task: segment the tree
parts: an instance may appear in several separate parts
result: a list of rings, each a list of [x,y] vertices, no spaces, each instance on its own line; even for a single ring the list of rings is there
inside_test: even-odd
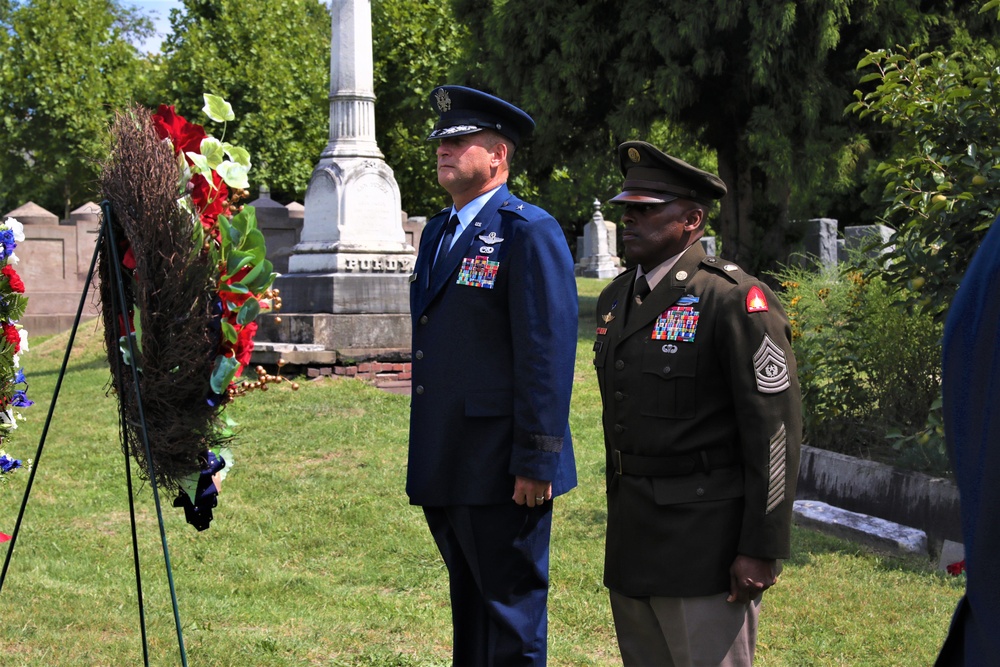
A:
[[[554,167],[588,154],[594,161],[623,139],[648,137],[651,126],[665,119],[685,132],[689,142],[702,143],[716,152],[719,172],[731,191],[723,202],[719,224],[723,255],[755,271],[772,266],[786,246],[790,220],[798,213],[816,217],[817,211],[791,209],[812,204],[811,190],[847,189],[855,185],[848,173],[866,144],[858,141],[857,119],[845,119],[843,112],[856,81],[855,64],[868,46],[929,39],[929,29],[943,26],[940,15],[929,12],[932,4],[950,12],[949,1],[923,3],[924,14],[904,0],[825,0],[795,1],[678,0],[668,3],[604,0],[569,3],[559,0],[497,0],[485,6],[475,0],[454,0],[456,17],[469,24],[475,48],[469,50],[467,80],[516,97],[527,105],[540,124],[530,155],[534,179],[543,182]]]
[[[329,70],[331,17],[325,6],[315,0],[183,0],[184,10],[171,10],[172,33],[165,42],[165,58],[159,90],[165,91],[160,99],[143,100],[149,105],[174,104],[180,114],[196,119],[203,104],[202,93],[217,94],[231,102],[237,120],[230,125],[226,139],[247,149],[254,160],[251,182],[268,185],[275,198],[287,201],[302,197],[313,169],[327,143],[329,124]]]
[[[433,145],[425,141],[437,117],[429,103],[430,92],[438,85],[449,83],[451,70],[459,60],[468,35],[463,26],[455,20],[447,0],[373,0],[372,6],[376,104],[375,108],[377,141],[400,186],[403,209],[414,215],[431,216],[446,203],[443,192],[437,183]]]
[[[96,197],[97,162],[105,152],[107,127],[114,109],[130,100],[146,74],[132,41],[152,33],[151,23],[115,0],[28,0],[0,2],[0,178],[0,203],[5,211],[30,200],[67,217],[73,206]]]
[[[915,292],[914,302],[943,318],[954,293],[984,235],[1000,211],[1000,130],[995,123],[1000,111],[1000,54],[990,43],[982,43],[965,53],[934,51],[920,54],[908,49],[874,51],[864,58],[858,67],[868,72],[862,82],[874,82],[878,87],[866,94],[858,90],[851,111],[876,119],[899,136],[878,170],[885,185],[885,220],[897,230],[887,243],[892,260],[881,271],[895,286],[906,286]]]

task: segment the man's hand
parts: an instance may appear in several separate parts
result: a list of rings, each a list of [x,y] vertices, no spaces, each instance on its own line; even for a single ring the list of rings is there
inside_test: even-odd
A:
[[[551,482],[516,476],[514,491],[512,498],[517,504],[522,505],[526,504],[530,507],[541,505],[552,497],[552,487]]]
[[[742,555],[737,555],[730,569],[730,594],[726,601],[746,604],[752,599],[757,597],[777,582],[778,566],[776,560],[765,560]]]

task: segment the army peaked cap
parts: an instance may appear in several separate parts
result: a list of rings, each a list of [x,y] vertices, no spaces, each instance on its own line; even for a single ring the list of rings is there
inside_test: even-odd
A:
[[[629,141],[621,144],[618,149],[621,170],[625,178],[621,193],[612,198],[610,202],[619,204],[640,203],[665,203],[679,198],[706,204],[723,197],[727,191],[725,183],[717,176],[697,168],[684,161],[664,153],[647,142],[639,141]]]
[[[452,85],[444,85],[434,89],[430,96],[430,102],[434,111],[439,115],[439,119],[427,140],[432,140],[473,133],[486,129],[494,130],[512,141],[516,146],[531,133],[535,125],[534,121],[528,114],[517,107],[495,96],[470,88]]]

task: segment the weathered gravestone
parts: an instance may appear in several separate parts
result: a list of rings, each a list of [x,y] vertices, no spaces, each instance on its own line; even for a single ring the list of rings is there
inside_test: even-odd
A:
[[[578,247],[579,260],[575,268],[576,275],[593,278],[612,278],[622,271],[620,260],[612,253],[615,245],[616,231],[615,227],[608,225],[601,213],[601,203],[596,199],[593,203],[594,212],[592,218],[585,226],[582,238],[578,240],[578,246],[582,240],[582,247]]]
[[[408,355],[410,340],[408,281],[415,260],[413,247],[407,243],[401,220],[400,193],[391,169],[385,162],[375,140],[371,8],[369,0],[334,0],[330,5],[332,20],[329,142],[312,174],[305,197],[301,237],[288,256],[287,272],[274,283],[281,292],[282,310],[279,316],[262,317],[259,340],[281,345],[300,346],[298,351],[321,349],[345,357],[361,358],[393,354]]]

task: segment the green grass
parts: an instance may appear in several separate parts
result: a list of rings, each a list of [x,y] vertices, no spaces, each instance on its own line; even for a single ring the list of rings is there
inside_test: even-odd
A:
[[[161,498],[188,660],[193,666],[355,665],[377,667],[449,665],[450,627],[446,572],[418,509],[409,505],[404,492],[408,397],[385,393],[358,380],[303,381],[298,393],[284,385],[239,399],[229,410],[240,425],[235,468],[225,483],[211,528],[198,534],[165,496]],[[81,327],[58,401],[0,603],[0,660],[5,665],[142,665],[142,655],[123,456],[118,445],[116,400],[105,395],[108,373],[98,332],[92,323]],[[963,581],[931,572],[925,562],[885,559],[838,540],[804,530],[794,530],[794,555],[777,586],[764,597],[757,665],[930,665],[944,635]],[[581,329],[572,416],[580,485],[556,505],[552,552],[549,638],[551,666],[620,665],[602,572],[605,507],[600,402],[591,362],[593,304],[603,281],[581,280]],[[155,510],[149,486],[137,486],[136,501],[150,665],[178,665],[180,660]],[[23,360],[36,403],[7,449],[21,458],[33,457],[68,339],[64,334],[34,344]],[[21,472],[0,489],[0,531],[12,532],[27,475]]]

